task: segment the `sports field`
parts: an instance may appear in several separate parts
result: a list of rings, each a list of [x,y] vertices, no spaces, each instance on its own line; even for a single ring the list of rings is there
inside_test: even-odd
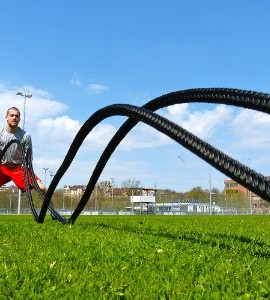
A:
[[[0,267],[0,299],[173,299],[270,299],[270,216],[264,216],[81,216],[74,225],[64,225],[47,217],[44,224],[36,224],[32,216],[0,215],[1,262]]]

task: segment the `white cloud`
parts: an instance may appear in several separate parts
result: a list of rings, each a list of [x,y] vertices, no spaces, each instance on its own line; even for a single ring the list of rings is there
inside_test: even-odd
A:
[[[239,148],[260,149],[270,146],[270,138],[269,134],[270,122],[270,116],[264,113],[250,110],[241,110],[239,114],[237,115],[232,123],[232,128],[231,133],[235,136],[236,140],[235,145]]]
[[[162,114],[164,117],[179,125],[204,140],[211,137],[212,135],[222,127],[224,128],[231,119],[232,109],[224,105],[217,105],[213,110],[193,111],[189,111],[189,104],[181,104],[179,105],[175,105],[168,107],[167,112]],[[147,148],[163,146],[174,142],[168,137],[147,125],[139,123],[128,135],[121,144],[121,149],[125,150],[129,150],[143,148]]]
[[[99,125],[98,125],[91,131],[86,140],[89,144],[90,143],[91,148],[99,148],[104,147],[108,143],[115,133],[116,132],[116,128],[113,126],[109,124],[101,124]]]
[[[23,120],[23,113],[25,108],[26,120],[26,129],[35,126],[36,122],[42,118],[44,118],[57,115],[67,110],[68,108],[66,105],[58,101],[52,99],[52,96],[46,91],[29,86],[15,87],[10,87],[6,84],[0,83],[0,104],[2,117],[0,123],[3,126],[5,123],[5,115],[8,108],[12,106],[16,106],[21,112],[21,123]],[[32,94],[32,98],[26,98],[26,103],[23,96],[16,95],[17,90],[25,94]]]
[[[218,105],[212,110],[197,111],[190,113],[188,119],[183,122],[183,127],[191,132],[196,135],[203,139],[206,139],[212,136],[215,131],[221,126],[223,127],[225,123],[229,122],[231,118],[231,110],[228,106],[222,105]]]
[[[185,104],[180,104],[172,105],[167,108],[168,112],[172,119],[174,116],[175,118],[180,119],[184,117],[189,113],[188,109],[189,107],[188,103],[183,103]]]
[[[71,85],[80,86],[82,85],[81,81],[78,79],[71,79],[70,81]]]
[[[38,124],[37,129],[37,133],[38,137],[47,142],[57,143],[65,143],[69,142],[74,138],[80,127],[80,125],[78,121],[73,120],[66,116],[60,116],[62,117],[58,117],[55,119],[42,119]]]
[[[46,150],[47,155],[60,156],[64,158],[70,146],[81,127],[82,126],[78,120],[74,120],[66,116],[62,116],[55,119],[43,119],[39,121],[37,127],[36,132],[31,135],[35,138],[35,144],[38,144],[40,148]],[[105,148],[105,147],[114,134],[116,130],[114,126],[107,124],[99,124],[86,136],[85,140],[81,141],[80,149],[80,153],[85,154],[89,153],[93,154],[93,151],[99,150]]]
[[[153,148],[165,145],[171,143],[171,142],[170,138],[159,132],[155,129],[147,125],[140,123],[136,125],[136,126],[123,140],[119,146],[119,149],[126,150],[124,151],[129,151],[137,149],[149,148]]]
[[[230,107],[223,105],[217,105],[214,109],[210,110],[194,111],[190,111],[188,104],[183,104],[179,105],[175,105],[167,108],[169,113],[164,116],[181,126],[187,130],[203,139],[206,139],[212,136],[215,131],[220,127],[218,126],[223,126],[225,122],[229,122],[231,118],[232,110]]]
[[[92,92],[98,94],[108,89],[107,86],[96,83],[92,83],[88,85],[87,90],[87,91]]]
[[[82,82],[79,75],[75,73],[73,76],[74,77],[70,80],[70,84],[74,86],[82,86]]]

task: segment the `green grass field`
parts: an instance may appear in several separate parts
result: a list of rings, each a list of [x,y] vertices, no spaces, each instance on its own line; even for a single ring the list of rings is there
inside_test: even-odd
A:
[[[270,299],[270,216],[81,216],[74,225],[64,225],[47,218],[43,224],[37,224],[31,216],[11,216],[1,215],[0,220],[1,259],[0,272],[0,299],[173,299]]]

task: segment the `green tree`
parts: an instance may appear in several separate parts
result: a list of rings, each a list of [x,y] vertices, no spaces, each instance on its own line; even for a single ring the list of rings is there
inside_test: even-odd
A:
[[[209,190],[203,190],[200,186],[192,188],[190,191],[184,193],[183,198],[185,201],[196,200],[200,201],[201,202],[208,202],[209,200]]]

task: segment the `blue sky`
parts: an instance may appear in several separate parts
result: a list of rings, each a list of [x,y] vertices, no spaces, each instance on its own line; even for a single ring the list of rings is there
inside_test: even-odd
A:
[[[223,87],[251,90],[270,93],[270,41],[269,37],[270,23],[269,15],[270,2],[265,0],[208,1],[148,0],[83,0],[77,1],[59,0],[25,1],[1,0],[0,5],[0,98],[1,116],[0,125],[5,126],[5,109],[14,105],[23,110],[23,97],[16,96],[16,92],[30,93],[34,96],[26,102],[26,130],[31,133],[34,146],[34,169],[44,182],[44,168],[49,168],[53,175],[61,164],[74,137],[81,126],[98,109],[114,103],[127,103],[140,106],[152,99],[169,92],[192,88]],[[123,180],[132,179],[139,180],[143,187],[167,188],[182,192],[197,186],[209,189],[209,169],[211,174],[212,186],[222,189],[225,176],[188,151],[165,136],[142,124],[138,124],[128,135],[114,153],[100,177],[100,181],[114,178],[116,186],[120,186]],[[158,112],[241,162],[249,165],[262,175],[269,175],[270,118],[265,114],[222,105],[199,104],[195,103],[169,107]],[[108,141],[126,118],[116,116],[103,121],[86,139],[72,164],[59,185],[86,184],[97,161]],[[50,180],[47,172],[47,186]]]

